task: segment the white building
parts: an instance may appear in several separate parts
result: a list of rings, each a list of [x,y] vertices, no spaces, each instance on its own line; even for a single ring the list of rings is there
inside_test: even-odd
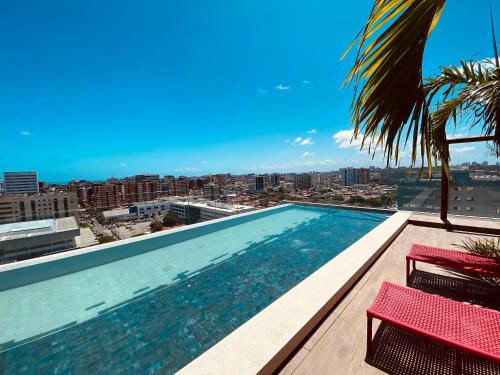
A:
[[[170,201],[152,201],[150,202],[141,202],[136,204],[130,208],[130,214],[136,214],[139,220],[156,218],[156,217],[164,215],[169,212],[170,208]]]
[[[80,235],[80,229],[74,217],[68,217],[66,218],[39,220],[17,223],[6,224],[0,225],[0,263],[5,263],[27,259],[40,256],[44,254],[76,248],[75,237]]]
[[[5,194],[34,194],[39,193],[38,182],[37,177],[37,173],[33,171],[28,172],[4,172]]]
[[[205,221],[224,217],[255,210],[255,207],[235,204],[230,204],[197,200],[185,199],[187,200],[171,201],[170,204],[170,211],[174,213],[182,219],[190,222]]]
[[[128,208],[120,208],[104,211],[102,212],[102,216],[105,222],[112,222],[130,220],[134,220],[153,219],[164,215],[170,211],[170,205],[169,201],[151,201],[149,202],[139,202]]]

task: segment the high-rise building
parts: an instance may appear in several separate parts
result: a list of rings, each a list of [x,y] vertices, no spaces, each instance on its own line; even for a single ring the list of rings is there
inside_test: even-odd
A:
[[[360,169],[356,169],[356,174],[357,184],[363,184],[365,185],[370,183],[370,170],[366,168],[358,168]]]
[[[307,173],[302,173],[300,174],[296,174],[295,177],[295,188],[298,190],[306,190],[311,188],[312,184],[312,178],[311,174]]]
[[[142,201],[147,201],[156,199],[158,197],[160,190],[160,180],[158,174],[141,174],[134,177],[135,181],[137,184],[137,194],[138,196],[137,201],[141,202]]]
[[[347,168],[341,168],[341,180],[344,186],[350,186],[358,184],[369,184],[370,180],[370,170],[366,168],[360,168],[358,169],[349,167]]]
[[[347,168],[342,168],[341,171],[341,180],[344,186],[351,186],[355,184],[356,184],[356,172],[354,168],[349,167]]]
[[[217,185],[213,183],[209,184],[208,184],[203,187],[203,197],[206,199],[211,200],[211,201],[220,199],[221,195],[220,187]]]
[[[39,193],[39,189],[37,177],[37,173],[33,171],[27,172],[4,172],[5,194],[35,194]]]
[[[278,187],[280,184],[280,174],[276,173],[272,173],[270,177],[271,187]]]
[[[248,189],[253,192],[256,192],[264,190],[266,186],[266,180],[265,176],[261,175],[249,175],[247,179],[248,185]]]

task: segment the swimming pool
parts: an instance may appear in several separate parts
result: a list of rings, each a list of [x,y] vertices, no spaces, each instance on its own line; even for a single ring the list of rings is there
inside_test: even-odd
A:
[[[380,213],[289,205],[266,211],[262,211],[144,240],[116,246],[94,253],[92,260],[75,257],[33,266],[30,270],[14,270],[0,281],[12,287],[0,291],[0,372],[11,373],[170,373],[179,369],[219,341],[386,219],[389,215]],[[107,253],[113,253],[116,259],[110,258]],[[43,275],[54,275],[44,280]],[[87,269],[81,265],[93,265]]]

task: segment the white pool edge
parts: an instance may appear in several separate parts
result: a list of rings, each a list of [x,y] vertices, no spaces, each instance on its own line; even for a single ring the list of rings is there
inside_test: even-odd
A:
[[[407,225],[411,212],[398,211],[300,283],[204,353],[180,370],[178,374],[269,374],[276,370],[365,272]]]

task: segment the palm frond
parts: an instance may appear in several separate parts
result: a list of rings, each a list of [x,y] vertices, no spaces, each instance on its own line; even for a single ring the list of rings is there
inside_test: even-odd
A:
[[[500,139],[499,134],[500,120],[500,69],[491,63],[487,64],[477,61],[461,62],[460,66],[442,67],[441,74],[434,78],[430,78],[425,82],[424,90],[429,103],[440,94],[440,98],[435,105],[436,109],[431,113],[432,143],[435,153],[442,159],[445,164],[449,161],[449,157],[445,131],[447,125],[451,123],[455,128],[459,122],[465,119],[469,127],[473,127],[482,124],[481,134],[485,136],[496,135],[494,143],[498,154],[500,150]]]
[[[419,140],[422,160],[426,159],[430,170],[432,162],[430,118],[424,91],[422,76],[422,61],[425,44],[443,9],[446,0],[376,0],[365,26],[352,43],[350,49],[357,42],[357,55],[353,66],[344,83],[354,83],[354,98],[352,104],[352,120],[354,127],[354,136],[362,135],[362,148],[366,141],[372,146],[384,148],[384,156],[389,166],[391,160],[399,161],[399,148],[400,142],[403,136],[405,145],[411,136],[412,150],[412,164],[417,160],[417,144]]]

